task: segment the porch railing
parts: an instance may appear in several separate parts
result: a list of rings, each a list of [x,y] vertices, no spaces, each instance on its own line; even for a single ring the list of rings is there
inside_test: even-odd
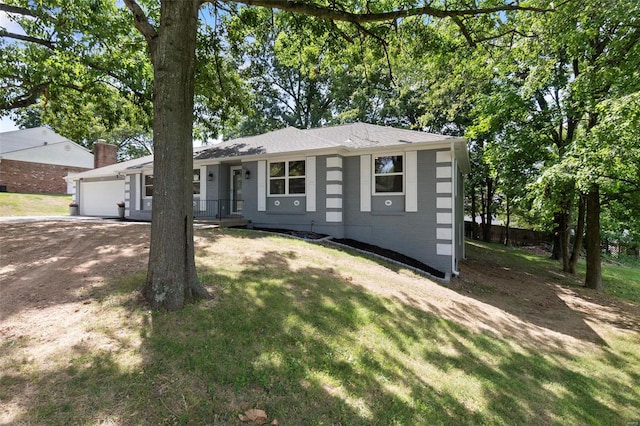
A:
[[[193,204],[194,208],[194,218],[210,218],[219,219],[233,217],[242,217],[242,211],[243,201],[241,200],[220,199],[216,200],[199,200],[194,200]]]

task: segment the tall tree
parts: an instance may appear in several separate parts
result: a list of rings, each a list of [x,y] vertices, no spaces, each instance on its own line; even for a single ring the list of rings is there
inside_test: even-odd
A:
[[[198,281],[194,261],[191,190],[193,97],[198,10],[203,0],[161,0],[158,27],[154,26],[142,7],[134,0],[125,0],[125,4],[132,12],[136,28],[143,34],[148,44],[154,71],[154,172],[157,182],[153,203],[152,234],[148,276],[145,294],[152,306],[178,310],[186,301],[208,296]],[[362,26],[368,22],[391,21],[417,15],[428,15],[440,18],[452,17],[466,38],[473,42],[472,36],[464,22],[465,17],[521,9],[513,5],[464,10],[426,6],[397,8],[387,4],[369,4],[365,13],[357,4],[339,4],[306,3],[284,0],[247,0],[245,4],[274,8]]]
[[[194,259],[191,188],[193,122],[201,117],[214,126],[228,118],[232,105],[229,101],[237,91],[231,89],[241,86],[237,79],[229,78],[233,73],[232,65],[222,53],[226,46],[216,33],[209,32],[200,40],[198,30],[208,26],[199,24],[198,17],[202,5],[206,4],[222,14],[248,6],[264,7],[312,17],[309,22],[318,22],[316,18],[326,20],[338,35],[347,27],[363,38],[383,42],[383,36],[413,16],[415,25],[428,26],[445,18],[457,29],[457,35],[473,46],[479,40],[499,36],[505,15],[522,11],[541,11],[545,9],[492,1],[469,8],[466,2],[447,2],[440,5],[394,2],[363,3],[354,1],[332,3],[285,0],[255,0],[219,2],[204,0],[124,0],[124,5],[132,14],[135,27],[145,39],[153,73],[153,132],[155,189],[154,193],[151,246],[145,295],[153,308],[180,309],[186,301],[209,296],[197,279]],[[32,105],[36,99],[48,99],[54,88],[73,90],[79,81],[105,80],[105,87],[111,86],[135,96],[151,93],[148,77],[139,79],[135,70],[145,62],[125,62],[123,67],[108,62],[116,54],[108,55],[109,46],[114,49],[123,31],[129,38],[119,5],[106,0],[73,2],[12,0],[0,3],[0,11],[20,16],[25,35],[0,31],[0,37],[31,44],[25,49],[16,49],[9,43],[2,52],[11,52],[14,66],[2,80],[30,84],[21,86],[11,83],[3,87],[0,107],[5,109]],[[20,67],[26,63],[56,65],[50,69]],[[207,85],[198,75],[218,75]],[[196,54],[204,55],[206,51],[212,53],[210,62],[203,56],[196,60]],[[131,48],[139,52],[138,45],[132,42]],[[47,55],[58,55],[53,63]],[[115,43],[102,44],[105,38]],[[28,61],[19,55],[31,55]],[[214,96],[217,92],[232,96]],[[200,108],[195,118],[194,107]]]
[[[566,2],[554,14],[520,15],[514,21],[512,42],[502,58],[494,64],[500,78],[496,80],[496,92],[504,102],[478,102],[474,108],[479,118],[473,126],[482,130],[486,123],[501,123],[491,127],[496,143],[490,144],[500,152],[506,150],[529,160],[527,169],[532,170],[529,189],[538,189],[536,204],[542,206],[556,224],[558,255],[566,272],[574,272],[581,245],[583,219],[587,221],[586,232],[589,237],[587,262],[593,264],[587,268],[586,285],[597,287],[600,280],[599,253],[599,231],[600,199],[611,196],[612,185],[603,186],[587,157],[591,157],[606,140],[601,139],[593,143],[594,131],[606,116],[599,106],[640,89],[639,79],[628,78],[640,67],[640,31],[636,19],[639,6],[635,2],[624,0],[611,1],[605,9],[599,1]],[[576,239],[570,254],[569,235],[577,205]]]

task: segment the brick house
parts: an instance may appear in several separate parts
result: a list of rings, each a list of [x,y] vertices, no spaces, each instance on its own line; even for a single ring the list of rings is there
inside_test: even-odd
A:
[[[43,127],[34,128],[0,133],[0,191],[16,193],[31,193],[64,194],[72,192],[73,188],[68,185],[64,178],[68,175],[115,163],[117,146],[99,143],[95,143],[96,157],[85,148],[59,135],[50,129]]]

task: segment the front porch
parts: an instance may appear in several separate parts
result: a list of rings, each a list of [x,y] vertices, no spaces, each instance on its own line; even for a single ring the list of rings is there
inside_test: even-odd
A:
[[[237,199],[233,200],[229,199],[205,200],[199,199],[195,199],[193,204],[194,210],[193,212],[195,221],[209,223],[223,227],[244,226],[249,222],[243,218],[242,211],[243,201]]]

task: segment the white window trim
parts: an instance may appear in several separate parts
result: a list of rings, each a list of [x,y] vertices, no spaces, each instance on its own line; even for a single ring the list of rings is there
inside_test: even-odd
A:
[[[373,196],[385,196],[404,195],[406,191],[406,155],[402,152],[400,153],[389,153],[374,155],[371,156],[371,174],[372,178],[371,189]],[[377,158],[384,157],[393,157],[396,156],[402,157],[403,168],[403,172],[376,174],[375,162]],[[403,188],[402,192],[376,192],[376,176],[397,176],[399,175],[403,177],[402,185],[403,183]]]
[[[307,191],[307,172],[308,167],[307,163],[306,158],[287,158],[289,159],[273,160],[268,161],[267,166],[267,197],[306,197]],[[292,177],[293,179],[300,178],[300,179],[305,178],[305,193],[290,194],[289,191],[289,163],[297,161],[301,161],[305,163],[305,175]],[[285,165],[285,176],[281,177],[271,177],[270,175],[271,163],[279,163],[284,161]],[[285,194],[272,194],[270,182],[277,179],[285,179]]]
[[[143,172],[140,180],[142,185],[140,185],[142,198],[148,200],[154,198],[151,196],[146,196],[146,189],[147,185],[145,183],[145,176],[154,176],[154,187],[155,185],[155,177],[153,171],[149,172]],[[193,172],[199,171],[200,174],[198,183],[200,186],[200,194],[193,194],[194,197],[200,197],[203,192],[203,169],[206,176],[206,166],[199,168],[193,168]],[[195,179],[192,183],[196,183]],[[206,191],[206,186],[205,189]]]
[[[155,177],[153,171],[149,172],[143,172],[141,178],[141,191],[142,199],[151,199],[154,197],[150,196],[146,196],[146,189],[147,185],[145,184],[146,178],[146,176],[153,176],[154,178],[154,184],[155,182]]]

